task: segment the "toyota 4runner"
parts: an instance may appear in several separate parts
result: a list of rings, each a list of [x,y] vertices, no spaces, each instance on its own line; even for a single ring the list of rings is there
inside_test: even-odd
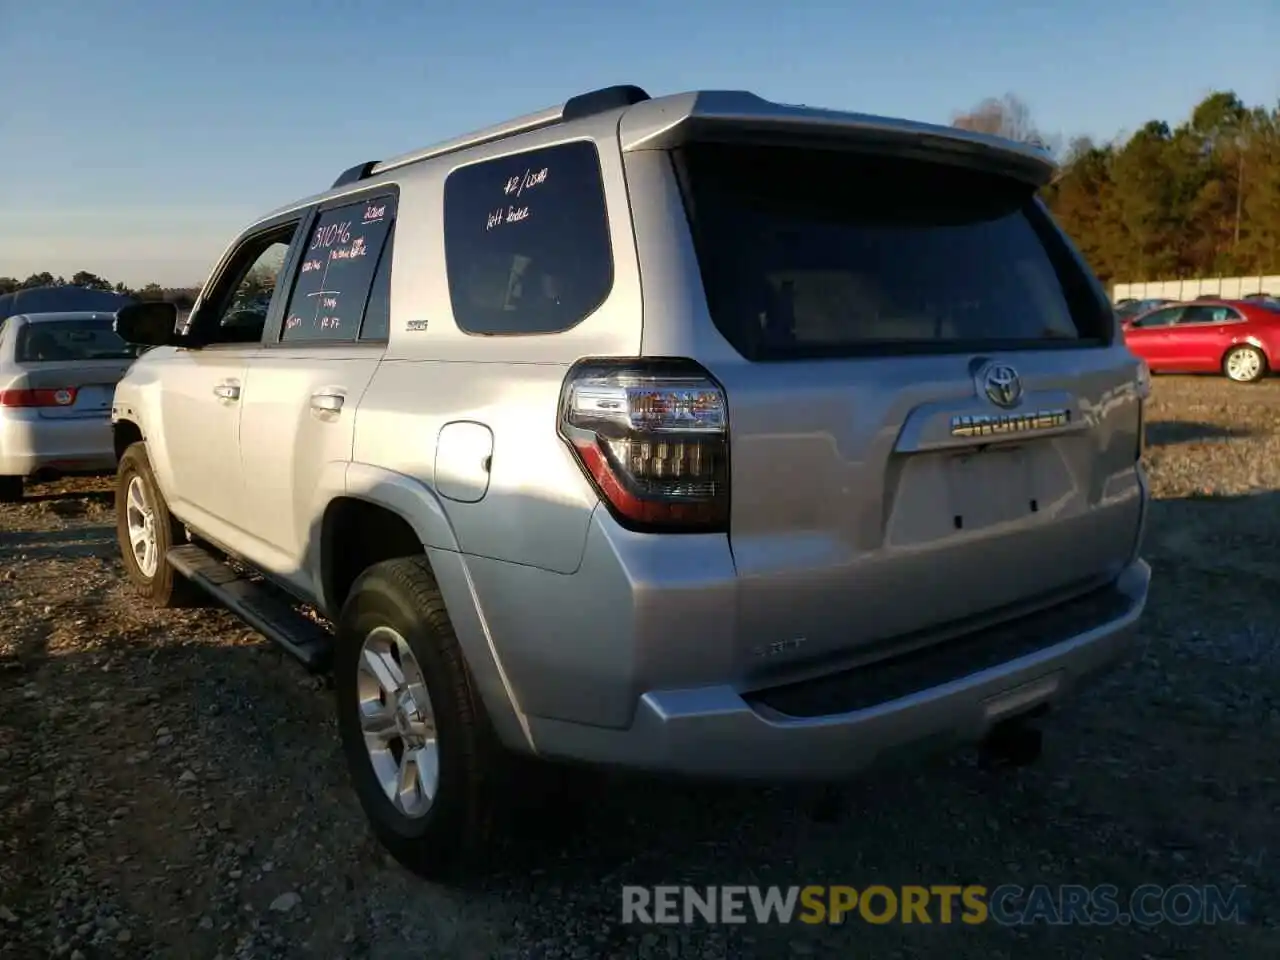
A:
[[[1127,652],[1148,593],[1149,569],[1139,556],[1147,493],[1140,463],[1145,370],[1124,346],[1104,291],[1036,196],[1054,168],[1040,149],[957,129],[769,102],[744,92],[700,92],[656,98],[618,86],[441,145],[347,170],[330,188],[260,219],[229,246],[183,325],[166,304],[133,304],[116,315],[121,336],[153,348],[133,364],[114,396],[119,541],[128,575],[155,604],[176,605],[203,589],[314,669],[332,671],[342,741],[355,789],[380,839],[406,864],[435,875],[474,862],[518,755],[725,778],[839,778],[907,745],[978,741],[1045,709]]]

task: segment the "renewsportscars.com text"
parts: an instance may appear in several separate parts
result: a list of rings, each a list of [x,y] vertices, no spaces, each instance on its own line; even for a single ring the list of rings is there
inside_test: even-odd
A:
[[[1222,888],[1215,885],[1143,885],[1126,892],[1114,885],[1037,885],[1029,887],[1007,884],[991,888],[981,885],[936,884],[896,886],[872,885],[861,888],[841,885],[688,887],[684,886],[627,886],[622,888],[622,922],[632,924],[754,923],[761,924],[839,924],[848,922],[945,924],[1054,925],[1196,925],[1244,922],[1245,887]]]

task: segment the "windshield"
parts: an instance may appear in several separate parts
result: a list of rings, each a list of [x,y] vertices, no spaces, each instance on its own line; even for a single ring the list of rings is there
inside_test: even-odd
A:
[[[127,343],[114,332],[112,318],[86,318],[75,320],[37,321],[29,323],[20,330],[16,344],[16,360],[21,363],[58,361],[79,361],[132,359],[139,355],[140,349]]]
[[[1079,345],[1084,338],[1103,337],[1103,318],[1110,324],[1109,311],[1026,186],[996,176],[918,161],[801,148],[699,144],[682,149],[676,157],[712,316],[722,333],[746,356],[755,359],[882,352]]]

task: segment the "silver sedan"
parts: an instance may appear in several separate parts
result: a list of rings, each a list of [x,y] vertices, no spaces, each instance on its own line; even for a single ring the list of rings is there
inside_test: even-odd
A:
[[[24,480],[115,469],[115,460],[110,425],[110,412],[115,386],[139,351],[114,334],[112,313],[43,313],[12,316],[0,322],[0,501],[15,501],[22,497]]]

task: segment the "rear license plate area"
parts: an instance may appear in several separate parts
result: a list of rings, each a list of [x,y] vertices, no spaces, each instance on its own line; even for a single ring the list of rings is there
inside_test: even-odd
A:
[[[984,450],[980,452],[949,457],[946,464],[947,487],[953,526],[958,530],[975,530],[1020,519],[1038,510],[1033,472],[1027,451],[1021,447]]]
[[[101,385],[88,385],[81,388],[78,393],[76,406],[86,411],[92,411],[96,410],[109,411],[113,400],[114,387],[109,388]]]

